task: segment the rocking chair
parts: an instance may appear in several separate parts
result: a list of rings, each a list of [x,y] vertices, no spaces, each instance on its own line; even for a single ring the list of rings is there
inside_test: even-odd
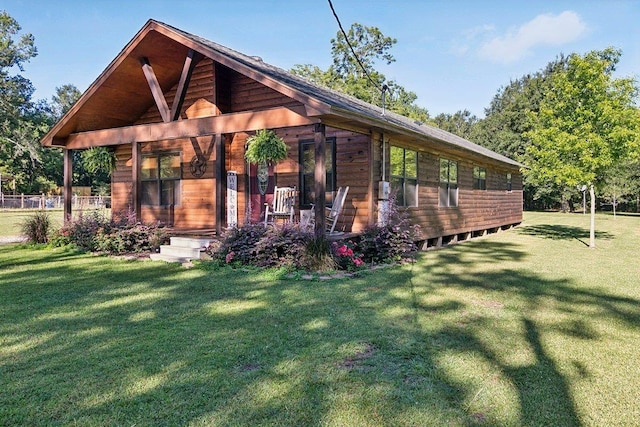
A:
[[[338,218],[341,213],[343,209],[346,197],[349,190],[349,186],[344,187],[340,187],[337,191],[331,208],[327,207],[326,210],[325,225],[325,229],[327,234],[333,234]]]
[[[269,222],[274,223],[279,218],[289,222],[289,223],[293,223],[294,211],[294,205],[296,193],[296,187],[276,187],[274,189],[273,200],[271,204],[265,203],[266,208],[265,213],[264,225],[266,226]]]

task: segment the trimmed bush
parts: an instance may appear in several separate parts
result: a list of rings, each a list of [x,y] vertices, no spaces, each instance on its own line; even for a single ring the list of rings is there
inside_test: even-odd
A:
[[[306,268],[311,262],[307,247],[308,243],[312,238],[312,234],[294,226],[272,227],[265,227],[262,223],[256,224],[247,224],[239,228],[230,229],[224,236],[221,243],[210,247],[207,252],[215,259],[228,264],[254,265],[258,267],[283,267],[301,269]]]
[[[93,211],[86,214],[81,212],[77,219],[68,222],[61,228],[51,243],[55,246],[73,245],[85,251],[98,251],[116,255],[128,253],[135,253],[155,251],[160,245],[169,242],[169,237],[160,224],[148,225],[136,222],[135,216],[129,215],[111,220],[99,212]]]
[[[400,211],[395,202],[395,198],[391,197],[389,201],[389,208],[383,225],[378,224],[367,227],[358,244],[359,251],[362,255],[363,261],[370,263],[380,263],[398,261],[403,258],[412,256],[417,250],[416,242],[421,238],[421,231],[419,226],[411,223],[407,211]]]

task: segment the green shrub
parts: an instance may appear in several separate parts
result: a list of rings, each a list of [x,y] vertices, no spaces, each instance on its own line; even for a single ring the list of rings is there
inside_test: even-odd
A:
[[[117,255],[129,253],[138,253],[158,250],[157,249],[162,244],[169,242],[169,235],[163,230],[157,226],[146,225],[138,224],[129,225],[111,228],[108,232],[103,229],[99,230],[95,238],[96,248],[99,251]]]
[[[146,225],[137,222],[134,215],[127,215],[110,220],[96,210],[87,214],[80,213],[79,217],[68,222],[61,228],[51,243],[55,246],[73,245],[85,251],[98,251],[112,254],[137,253],[156,250],[160,245],[168,242],[169,237],[160,224],[154,225]]]
[[[253,265],[259,267],[273,267],[304,268],[310,262],[307,253],[307,244],[312,237],[310,233],[293,226],[273,227],[265,227],[262,223],[256,224],[247,224],[241,227],[232,229],[225,233],[221,242],[208,248],[207,252],[216,260],[231,264]]]
[[[96,239],[95,238],[98,233],[110,228],[111,224],[110,220],[102,213],[98,211],[91,211],[87,213],[81,211],[77,218],[65,223],[58,232],[56,237],[52,241],[53,246],[64,246],[72,244],[85,251],[97,251]]]
[[[47,243],[49,238],[51,223],[49,215],[44,211],[37,211],[32,215],[25,219],[21,226],[22,234],[26,235],[28,243],[40,244]]]
[[[419,226],[412,224],[406,211],[400,211],[395,202],[395,198],[391,197],[389,203],[389,209],[383,225],[378,224],[370,226],[366,228],[358,243],[357,249],[362,255],[362,260],[368,263],[381,263],[400,260],[402,258],[410,256],[417,251],[416,243],[420,238],[421,232]]]

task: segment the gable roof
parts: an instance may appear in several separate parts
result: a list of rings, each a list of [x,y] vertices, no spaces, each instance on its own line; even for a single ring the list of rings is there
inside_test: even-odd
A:
[[[155,55],[159,59],[151,62],[155,64],[162,64],[162,68],[154,66],[164,93],[179,80],[183,60],[190,48],[201,54],[252,78],[306,105],[309,116],[333,117],[365,123],[378,129],[413,137],[422,142],[433,141],[461,151],[473,153],[500,163],[520,167],[520,163],[444,130],[413,120],[337,91],[315,84],[303,78],[264,62],[259,58],[246,55],[219,44],[161,22],[151,19],[144,26],[67,113],[42,140],[43,145],[53,145],[54,139],[63,138],[74,132],[102,129],[129,125],[127,118],[140,115],[153,105],[152,97],[140,69],[138,57]],[[95,112],[100,110],[104,113],[98,118]],[[158,46],[162,46],[162,52],[157,52]]]

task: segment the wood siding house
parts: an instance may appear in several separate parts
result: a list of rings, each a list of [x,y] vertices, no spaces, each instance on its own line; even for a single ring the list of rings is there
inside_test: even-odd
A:
[[[380,200],[382,181],[390,182],[398,203],[409,211],[430,245],[512,226],[522,221],[522,183],[519,163],[445,131],[419,123],[348,96],[311,83],[263,61],[150,19],[42,141],[43,146],[64,148],[65,216],[71,215],[72,151],[101,146],[114,148],[118,165],[112,176],[112,213],[134,212],[143,221],[163,221],[178,230],[222,230],[231,224],[259,220],[272,186],[296,186],[299,192],[295,213],[315,205],[318,230],[324,220],[322,214],[325,203],[329,205],[338,187],[350,187],[337,229],[356,233],[376,222],[384,202]],[[263,195],[257,190],[256,168],[244,161],[245,142],[257,129],[272,129],[288,144],[288,158],[270,170],[267,194]]]

